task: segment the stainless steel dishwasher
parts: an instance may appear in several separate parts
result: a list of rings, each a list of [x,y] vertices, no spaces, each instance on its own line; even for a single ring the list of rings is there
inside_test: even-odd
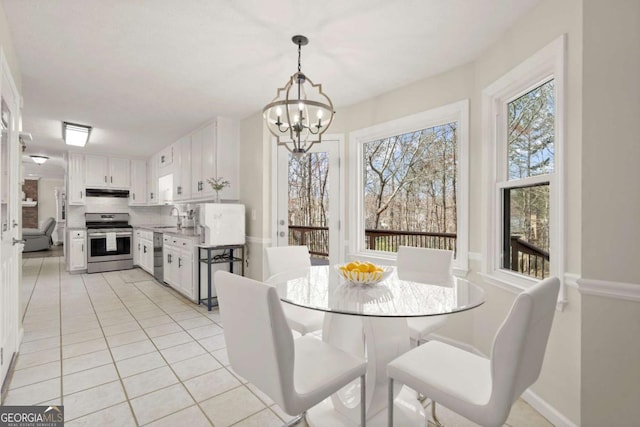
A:
[[[164,283],[163,260],[163,232],[153,232],[153,243],[154,263],[153,261],[154,269],[154,276],[160,283]]]

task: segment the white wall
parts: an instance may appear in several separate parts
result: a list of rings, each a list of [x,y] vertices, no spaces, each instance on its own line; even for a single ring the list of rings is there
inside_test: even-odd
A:
[[[470,168],[471,181],[470,222],[471,278],[486,287],[489,299],[484,306],[456,319],[444,329],[443,334],[469,343],[488,354],[493,336],[511,306],[516,293],[485,283],[479,275],[482,247],[482,189],[481,90],[563,33],[567,33],[567,128],[564,172],[566,200],[566,275],[568,306],[556,314],[540,379],[527,397],[545,415],[558,425],[635,425],[640,417],[640,295],[640,271],[636,266],[640,251],[640,169],[637,164],[640,156],[640,3],[636,0],[542,0],[509,31],[474,62],[352,106],[339,108],[330,133],[345,133],[465,98],[470,98]],[[259,139],[261,122],[256,114],[243,122],[241,171],[255,177],[269,177],[269,138]],[[258,223],[265,228],[252,227],[257,236],[268,240],[271,225],[268,220],[269,187],[259,194],[257,187],[242,193],[243,202],[265,207],[265,212],[258,212]],[[583,285],[593,282],[614,293],[624,288],[633,298],[625,300],[588,294]]]
[[[640,253],[640,128],[640,3],[636,0],[620,0],[612,1],[584,0],[584,49],[582,195],[582,288],[582,419],[585,425],[638,425],[640,417],[640,271],[637,266]],[[611,296],[592,295],[589,289],[595,287]]]
[[[38,216],[40,225],[45,220],[50,217],[56,218],[56,208],[55,187],[64,187],[64,179],[48,179],[42,178],[38,180]]]
[[[245,275],[257,279],[263,279],[263,262],[264,248],[270,245],[270,181],[269,177],[270,163],[270,151],[268,131],[263,130],[263,121],[261,113],[257,113],[242,121],[240,128],[240,169],[242,177],[242,184],[240,188],[240,202],[246,205],[246,219],[247,249],[245,257],[247,261]]]
[[[20,66],[14,49],[12,39],[4,10],[0,3],[0,46],[7,60],[13,79],[18,89],[21,93],[21,86],[22,82]]]

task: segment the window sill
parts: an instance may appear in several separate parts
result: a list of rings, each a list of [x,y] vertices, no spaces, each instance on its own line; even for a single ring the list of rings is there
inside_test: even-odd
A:
[[[479,276],[483,278],[487,283],[516,295],[529,288],[533,285],[538,282],[538,280],[528,278],[502,271],[495,271],[491,273],[479,273]],[[563,290],[564,285],[564,281],[561,279],[561,289],[558,295],[558,300],[556,306],[556,310],[562,312],[568,303]]]

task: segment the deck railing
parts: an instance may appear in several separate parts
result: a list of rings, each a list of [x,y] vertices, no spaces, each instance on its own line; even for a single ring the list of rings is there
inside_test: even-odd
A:
[[[399,246],[409,246],[451,250],[456,251],[457,233],[412,232],[408,231],[365,229],[365,237],[366,249],[383,251],[396,252]],[[506,262],[506,268],[534,277],[541,278],[547,277],[549,273],[549,253],[523,240],[518,236],[511,236],[510,243],[510,254]],[[328,257],[329,238],[328,227],[310,226],[297,226],[289,225],[289,245],[305,245],[309,247],[309,251],[312,256],[322,258]]]
[[[529,276],[542,279],[549,275],[549,252],[521,239],[520,236],[510,236],[510,254],[509,265],[505,267]]]
[[[441,249],[455,250],[457,233],[410,232],[406,231],[365,229],[365,233],[366,249],[395,252],[397,251],[398,246],[411,246]],[[309,247],[310,254],[315,256],[328,257],[328,227],[308,226],[297,226],[289,225],[289,245],[305,245]]]
[[[329,236],[328,227],[308,226],[295,226],[289,225],[289,245],[297,245],[308,246],[310,254],[313,256],[322,257],[328,257],[329,249]]]
[[[451,250],[455,251],[457,234],[455,233],[419,232],[391,230],[385,230],[365,229],[365,233],[366,249],[393,252],[397,252],[399,246],[407,246]]]

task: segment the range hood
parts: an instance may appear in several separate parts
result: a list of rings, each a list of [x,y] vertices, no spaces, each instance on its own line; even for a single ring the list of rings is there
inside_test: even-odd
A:
[[[94,189],[86,188],[86,197],[102,197],[125,198],[129,198],[129,190],[101,189]]]

